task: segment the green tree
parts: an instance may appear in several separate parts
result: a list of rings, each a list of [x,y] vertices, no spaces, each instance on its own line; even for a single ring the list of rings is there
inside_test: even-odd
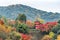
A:
[[[3,17],[4,23],[5,25],[9,24],[7,22],[7,18],[3,16],[2,19]]]
[[[18,32],[26,34],[29,33],[29,29],[27,25],[22,23],[23,24],[18,24],[16,29],[17,29]]]
[[[18,20],[22,22],[26,22],[26,15],[24,14],[18,14],[17,18],[15,19]]]
[[[60,25],[60,20],[58,22]]]
[[[15,31],[12,31],[9,35],[12,40],[20,40],[21,38],[21,34]]]
[[[60,24],[58,24],[58,25],[52,28],[52,32],[56,33],[57,35],[57,33],[60,29]]]

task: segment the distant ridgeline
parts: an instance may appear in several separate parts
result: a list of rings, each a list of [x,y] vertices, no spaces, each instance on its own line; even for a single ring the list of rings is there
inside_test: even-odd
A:
[[[28,17],[26,18],[33,21],[34,19],[35,21],[35,17],[37,16],[37,14],[41,16],[39,17],[43,19],[47,22],[48,21],[56,21],[60,19],[60,13],[58,13],[48,12],[36,9],[25,5],[19,4],[15,4],[17,5],[4,6],[0,6],[0,15],[4,16],[11,19],[16,19],[16,18],[18,14],[22,14],[22,13],[26,15]]]

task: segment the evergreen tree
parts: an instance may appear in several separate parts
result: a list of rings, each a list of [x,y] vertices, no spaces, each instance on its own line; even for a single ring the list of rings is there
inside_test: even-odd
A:
[[[24,14],[19,14],[16,19],[17,20],[18,20],[22,22],[26,22],[26,15]]]

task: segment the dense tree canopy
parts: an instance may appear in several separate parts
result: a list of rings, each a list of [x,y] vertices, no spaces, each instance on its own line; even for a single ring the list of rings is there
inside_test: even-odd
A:
[[[25,14],[19,14],[16,19],[17,20],[24,22],[26,22],[26,18]]]
[[[60,24],[58,24],[58,25],[52,28],[52,30],[55,34],[56,33],[60,30]]]
[[[60,23],[60,20],[57,22]]]
[[[22,24],[17,25],[17,31],[21,33],[25,33],[24,34],[28,33],[29,29],[27,25],[22,23]]]

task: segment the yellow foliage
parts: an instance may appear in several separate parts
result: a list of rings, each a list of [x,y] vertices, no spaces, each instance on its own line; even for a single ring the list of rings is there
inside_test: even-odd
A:
[[[57,40],[60,40],[60,35],[57,35]]]
[[[40,23],[44,23],[45,21],[43,19],[37,18],[38,21],[40,21]]]
[[[53,38],[55,34],[52,32],[49,33],[50,38]]]
[[[46,35],[41,39],[44,40],[50,40],[52,39],[48,36],[50,35]]]
[[[0,25],[0,31],[5,31],[5,27],[2,25]]]
[[[6,33],[12,32],[11,31],[12,28],[10,26],[6,27],[5,25],[0,25],[0,31],[2,31]]]

